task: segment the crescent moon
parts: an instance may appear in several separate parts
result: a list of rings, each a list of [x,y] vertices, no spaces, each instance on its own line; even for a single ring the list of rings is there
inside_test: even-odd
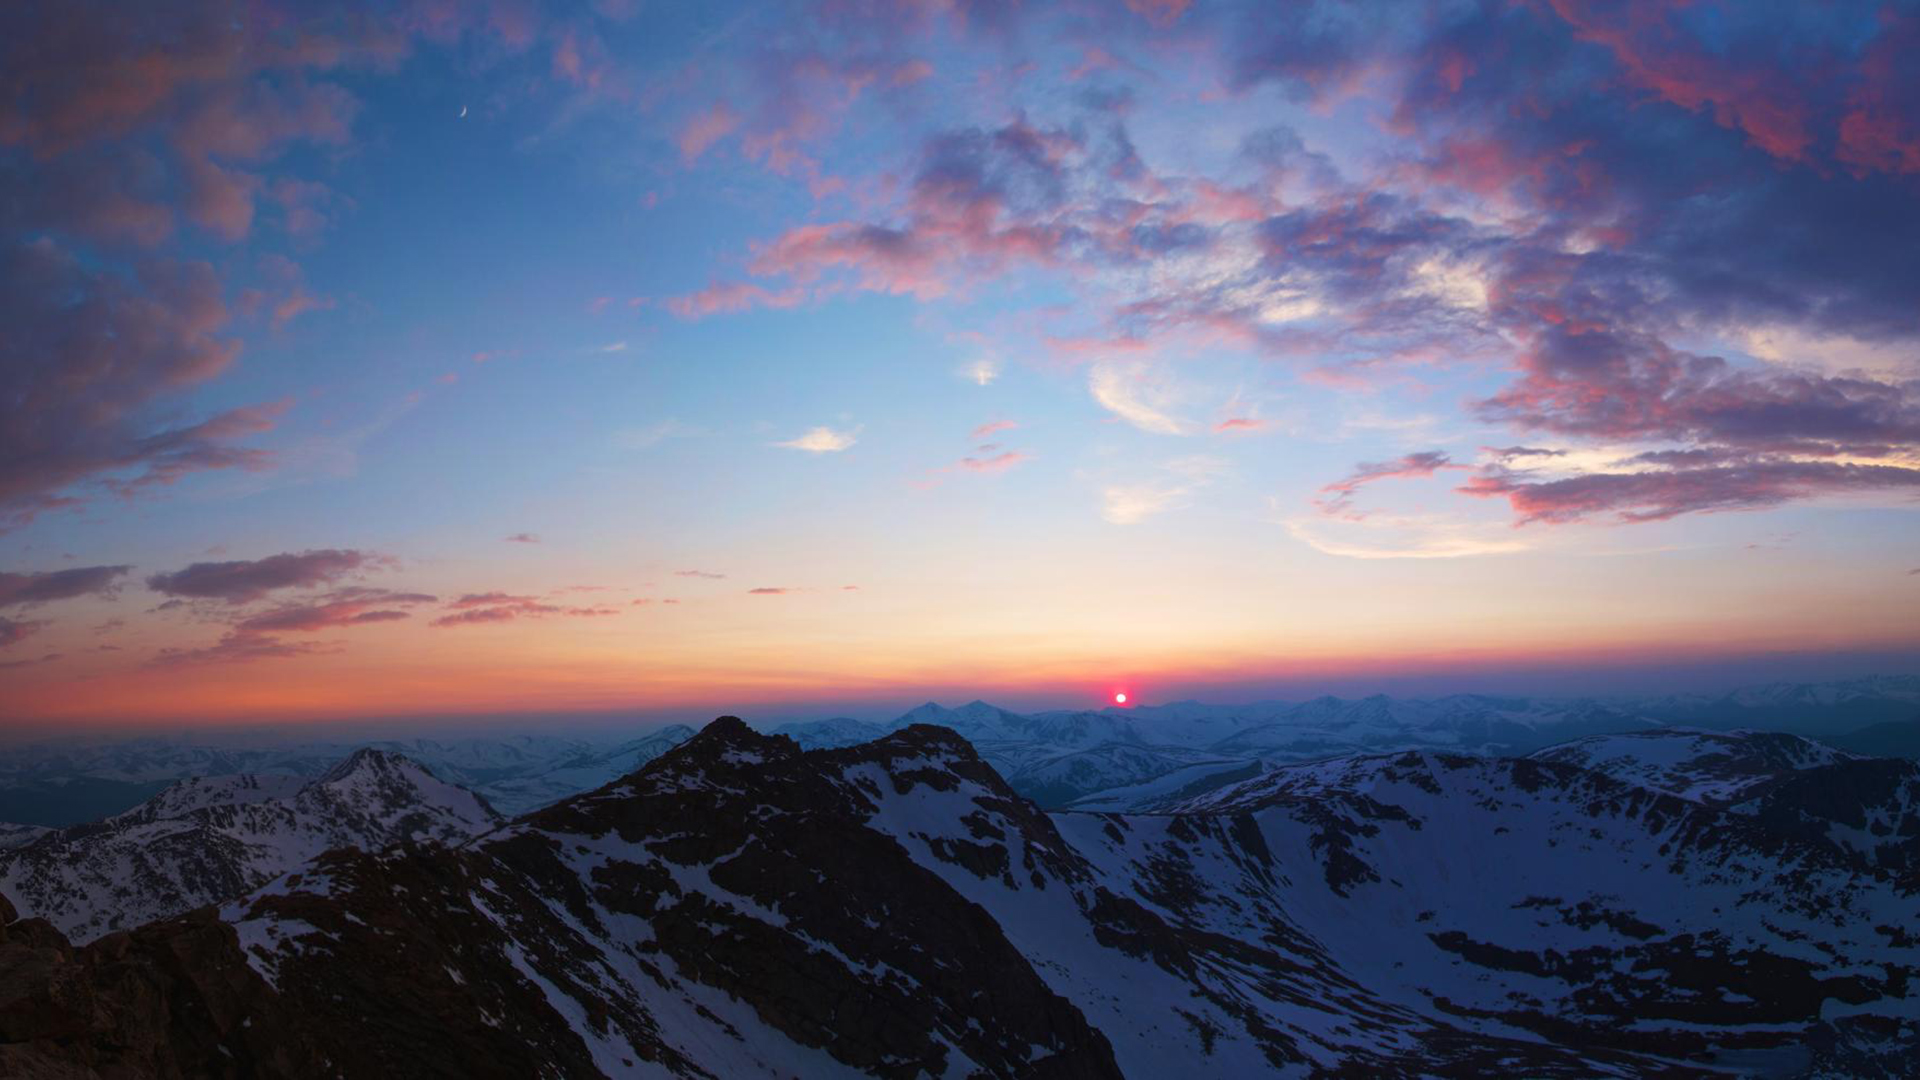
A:
[[[460,118],[466,117],[468,113],[468,108],[463,105],[458,116]]]

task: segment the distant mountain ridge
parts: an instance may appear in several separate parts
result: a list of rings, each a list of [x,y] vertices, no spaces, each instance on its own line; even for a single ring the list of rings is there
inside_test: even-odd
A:
[[[520,813],[613,780],[692,735],[693,727],[671,724],[619,742],[533,735],[462,738],[423,738],[355,743],[314,742],[222,745],[147,737],[86,743],[58,742],[0,748],[0,822],[56,827],[94,820],[134,807],[176,781],[194,777],[281,775],[307,779],[318,778],[361,746],[404,756],[429,768],[437,777],[480,793],[505,814]]]
[[[1829,683],[1768,685],[1717,695],[1561,699],[1461,693],[1434,698],[1320,697],[1305,701],[1215,705],[1189,701],[1147,706],[1020,713],[977,700],[954,709],[929,702],[885,723],[843,718],[772,726],[807,749],[857,745],[922,722],[947,727],[968,739],[1017,791],[1050,807],[1125,809],[1272,766],[1369,752],[1413,749],[1517,755],[1588,735],[1686,728],[1777,730],[1806,735],[1867,753],[1920,757],[1920,676],[1889,676]],[[354,748],[348,744],[222,745],[141,739],[93,745],[57,744],[0,749],[0,848],[31,838],[34,826],[74,824],[124,811],[184,777],[246,774],[318,777]],[[418,760],[441,778],[474,790],[508,816],[533,810],[623,776],[691,735],[693,728],[677,723],[618,741],[539,735],[391,740],[370,745]]]
[[[809,749],[854,745],[921,722],[945,726],[966,737],[1018,792],[1051,807],[1125,810],[1165,798],[1190,786],[1211,786],[1220,778],[1287,764],[1372,752],[1411,749],[1518,755],[1582,737],[1686,729],[1778,729],[1839,736],[1862,718],[1904,716],[1920,731],[1920,677],[1888,676],[1821,684],[1776,684],[1716,695],[1605,699],[1466,694],[1404,699],[1380,695],[1352,699],[1324,696],[1305,701],[1218,705],[1187,701],[1163,705],[1019,714],[978,700],[953,709],[928,702],[885,724],[842,718],[771,727]]]

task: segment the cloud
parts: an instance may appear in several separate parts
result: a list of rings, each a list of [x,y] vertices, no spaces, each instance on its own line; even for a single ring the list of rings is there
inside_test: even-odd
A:
[[[335,628],[401,620],[409,617],[409,613],[398,608],[436,602],[437,598],[431,595],[376,589],[357,588],[338,591],[315,603],[283,605],[246,618],[235,624],[236,632],[250,634],[286,632],[311,632]]]
[[[1157,484],[1110,485],[1102,490],[1103,507],[1102,516],[1113,524],[1133,524],[1180,505],[1190,489],[1182,485]]]
[[[430,625],[436,627],[495,624],[523,619],[536,619],[550,616],[573,617],[595,617],[621,614],[621,609],[607,606],[568,606],[552,604],[534,597],[518,596],[501,593],[467,594],[449,605],[449,613],[433,620]]]
[[[449,608],[463,609],[492,606],[529,604],[538,602],[538,597],[509,594],[497,591],[481,593],[471,593],[465,594],[448,603]]]
[[[646,427],[624,429],[614,432],[613,441],[616,446],[629,450],[649,449],[671,439],[693,437],[704,433],[703,429],[670,418]]]
[[[964,279],[1001,273],[1020,265],[1051,265],[1069,240],[1070,230],[1050,216],[1061,207],[1065,189],[1062,160],[1077,142],[1068,132],[1039,129],[1017,120],[996,129],[962,129],[938,133],[925,142],[898,220],[887,223],[846,221],[798,225],[756,248],[747,269],[758,277],[784,277],[797,284],[810,285],[828,274],[844,274],[860,289],[930,299],[948,294]]]
[[[694,115],[682,128],[676,140],[683,161],[690,164],[698,159],[707,149],[739,128],[741,121],[723,102],[715,102],[705,110]]]
[[[843,431],[824,426],[817,426],[795,439],[772,444],[778,447],[800,450],[812,453],[830,453],[843,451],[855,444],[857,431]]]
[[[22,621],[0,616],[0,648],[5,648],[17,644],[45,625],[45,621]]]
[[[1264,421],[1254,417],[1229,417],[1216,423],[1213,428],[1213,432],[1226,434],[1235,433],[1248,433],[1260,430],[1265,427]]]
[[[77,487],[88,482],[121,494],[170,483],[193,472],[225,468],[264,469],[271,459],[263,452],[233,445],[236,440],[272,428],[280,407],[260,406],[230,410],[194,424],[154,425],[150,407],[185,388],[219,375],[233,362],[239,344],[219,336],[228,318],[212,268],[205,263],[141,259],[130,276],[86,263],[50,239],[43,237],[0,249],[0,325],[8,326],[7,362],[0,365],[0,530],[18,526],[44,511],[84,500]]]
[[[979,473],[998,473],[1008,471],[1029,460],[1029,455],[1017,450],[1008,450],[995,453],[986,452],[988,448],[983,447],[977,456],[964,457],[956,464],[963,470]]]
[[[132,568],[126,565],[108,566],[103,565],[42,572],[0,572],[0,607],[34,605],[89,595],[111,595],[116,587],[117,580]]]
[[[271,636],[235,630],[226,634],[213,645],[196,649],[169,647],[161,649],[150,662],[150,666],[160,668],[188,667],[215,664],[246,663],[272,659],[284,659],[308,655],[338,652],[342,646],[336,642],[287,642]]]
[[[1328,498],[1316,500],[1316,505],[1327,515],[1353,517],[1362,516],[1351,509],[1352,499],[1361,487],[1387,479],[1414,479],[1430,477],[1438,470],[1467,468],[1451,461],[1446,453],[1435,450],[1408,454],[1392,461],[1359,464],[1347,478],[1324,485],[1320,492]]]
[[[1556,479],[1537,479],[1495,466],[1475,475],[1460,490],[1467,495],[1506,498],[1521,523],[1567,523],[1609,513],[1619,522],[1659,521],[1690,513],[1760,509],[1795,500],[1867,492],[1895,491],[1920,498],[1920,467],[1843,462],[1788,460],[1756,455],[1699,465],[1628,472],[1588,473]]]
[[[694,569],[674,570],[674,576],[715,580],[725,579],[727,575],[723,573],[710,572]]]
[[[1818,498],[1836,491],[1900,501],[1920,449],[1912,357],[1920,354],[1920,315],[1907,284],[1920,277],[1920,226],[1911,183],[1920,170],[1920,106],[1903,62],[1920,44],[1920,21],[1870,2],[1819,5],[1784,19],[1768,5],[1728,5],[1706,20],[1661,4],[1463,4],[1419,13],[1395,3],[1322,4],[1291,20],[1260,8],[1204,14],[1142,0],[1156,32],[1192,49],[1221,48],[1231,90],[1267,86],[1327,112],[1358,96],[1392,135],[1390,153],[1329,158],[1286,127],[1249,133],[1228,176],[1158,175],[1130,143],[1125,110],[1088,96],[1071,123],[1052,128],[1025,120],[932,133],[907,163],[872,178],[858,217],[801,224],[751,248],[747,271],[777,290],[865,289],[935,302],[1023,272],[1051,274],[1074,295],[1069,333],[1045,336],[1107,345],[1088,387],[1107,410],[1150,433],[1191,432],[1176,393],[1158,397],[1125,376],[1111,349],[1229,349],[1313,366],[1319,380],[1362,391],[1443,365],[1510,372],[1510,382],[1474,409],[1478,418],[1570,447],[1551,483],[1592,475],[1588,490],[1700,489],[1678,466],[1641,462],[1623,482],[1579,453],[1604,444],[1740,455],[1744,494],[1643,504],[1630,513]],[[1335,490],[1328,501],[1344,512],[1353,492]]]
[[[528,544],[537,544],[541,542],[541,538],[536,534],[524,532],[509,535],[503,539],[506,542]]]
[[[756,307],[783,309],[795,307],[805,299],[805,294],[796,287],[774,291],[753,283],[716,282],[695,293],[669,298],[665,303],[668,310],[680,318],[695,320],[715,314],[737,312]]]
[[[1446,515],[1411,516],[1371,515],[1364,519],[1291,519],[1281,522],[1293,538],[1324,554],[1366,560],[1399,559],[1444,559],[1509,554],[1531,549],[1532,545],[1503,526],[1489,527]]]
[[[977,426],[971,433],[971,438],[977,441],[984,440],[1001,431],[1014,430],[1019,426],[1016,422],[1008,420],[996,420]]]
[[[1001,373],[1001,365],[999,361],[989,358],[980,358],[963,365],[959,372],[962,377],[984,388],[997,380]]]
[[[1568,451],[1562,449],[1554,449],[1523,446],[1510,446],[1508,447],[1481,447],[1482,452],[1504,463],[1525,458],[1554,457],[1565,457]]]
[[[175,597],[220,600],[237,604],[257,600],[278,589],[305,588],[330,583],[351,572],[378,567],[388,561],[383,557],[356,550],[323,549],[281,554],[257,560],[194,563],[181,570],[149,576],[145,582],[151,590]]]
[[[1184,505],[1193,493],[1208,485],[1226,469],[1225,463],[1215,458],[1196,455],[1166,462],[1161,469],[1180,477],[1177,481],[1151,481],[1142,483],[1111,485],[1102,488],[1102,517],[1114,524],[1133,524]]]
[[[1188,432],[1190,425],[1166,411],[1178,396],[1177,391],[1164,379],[1145,366],[1102,362],[1089,369],[1089,391],[1100,405],[1138,429],[1155,434],[1182,435]]]
[[[0,662],[0,669],[11,669],[31,666],[56,661],[62,658],[62,653],[49,653],[36,658]],[[4,632],[0,632],[0,647],[5,647]]]
[[[756,587],[747,590],[749,595],[784,595],[800,591],[791,587]]]

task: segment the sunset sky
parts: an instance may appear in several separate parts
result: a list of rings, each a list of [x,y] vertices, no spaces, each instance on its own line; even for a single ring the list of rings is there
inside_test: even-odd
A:
[[[875,711],[938,696],[1028,706],[1427,688],[1622,690],[1920,669],[1920,10],[1911,4],[1490,0],[1484,4],[889,1],[730,5],[641,1],[335,4],[188,1],[129,16],[126,4],[8,4],[0,29],[0,724],[242,722],[414,715]]]

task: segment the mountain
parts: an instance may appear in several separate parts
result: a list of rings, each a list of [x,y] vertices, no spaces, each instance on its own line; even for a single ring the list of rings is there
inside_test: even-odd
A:
[[[771,729],[771,734],[790,738],[803,749],[824,749],[856,745],[877,739],[890,731],[888,727],[849,718],[832,718],[827,720],[783,724]]]
[[[1822,741],[1841,749],[1865,756],[1906,758],[1912,760],[1920,760],[1920,717],[1875,724],[1847,733],[1822,737]]]
[[[26,915],[43,917],[77,942],[244,894],[329,849],[344,846],[377,849],[404,842],[458,843],[499,823],[499,816],[479,796],[439,780],[418,764],[387,751],[362,748],[314,780],[278,775],[195,778],[175,783],[139,807],[103,821],[49,831],[20,846],[0,851],[0,887]]]
[[[536,809],[577,793],[599,787],[634,770],[690,738],[695,729],[682,723],[663,727],[644,736],[609,746],[582,746],[562,755],[501,771],[443,766],[451,778],[481,793],[502,812],[511,815]]]
[[[1471,694],[1426,698],[1365,697],[1223,705],[1187,701],[1154,706],[1018,713],[978,700],[953,709],[929,702],[885,723],[842,718],[774,727],[807,750],[851,746],[922,723],[959,731],[1020,792],[1052,808],[1145,809],[1208,776],[1361,753],[1416,749],[1514,756],[1581,737],[1688,727],[1713,730],[1770,729],[1809,735],[1862,753],[1920,756],[1920,677],[1894,676],[1811,684],[1776,684],[1719,695],[1563,699]],[[354,747],[327,742],[215,744],[147,738],[107,743],[62,742],[0,749],[0,822],[55,828],[121,813],[184,777],[246,774],[318,777]],[[537,734],[393,740],[371,745],[421,762],[441,778],[478,792],[506,815],[522,814],[607,783],[691,736],[693,728],[673,724],[621,742]],[[1846,744],[1847,734],[1875,724],[1863,743]],[[1197,764],[1196,751],[1224,766]],[[1126,767],[1095,764],[1104,758]]]
[[[322,775],[355,750],[355,745],[325,742],[238,742],[229,746],[155,738],[104,742],[61,741],[0,749],[0,821],[53,828],[96,820],[132,809],[177,781],[192,777],[279,775],[311,779]],[[480,793],[506,813],[519,813],[598,786],[629,771],[693,734],[691,726],[673,724],[620,743],[541,735],[521,735],[481,738],[420,738],[367,744],[421,763],[439,777]]]
[[[1795,735],[1765,732],[1719,732],[1683,729],[1664,729],[1656,731],[1583,738],[1533,753],[1533,759],[1566,763],[1611,775],[1639,786],[1710,805],[1727,806],[1749,801],[1804,770],[1817,769],[1851,759],[1855,756]]]
[[[1074,805],[1093,794],[1133,788],[1171,776],[1199,778],[1221,772],[1246,769],[1245,759],[1179,747],[1153,747],[1124,743],[1106,743],[1090,749],[1070,750],[1026,761],[1007,774],[1007,782],[1019,793],[1047,807]]]
[[[460,844],[337,850],[240,899],[69,949],[43,920],[10,921],[0,940],[0,1073],[31,1075],[855,1076],[1236,1077],[1255,1075],[1903,1075],[1920,1049],[1920,889],[1794,822],[1666,793],[1572,761],[1409,751],[1278,767],[1151,815],[1038,811],[951,730],[913,724],[864,745],[809,751],[725,717],[627,777]],[[1660,761],[1727,751],[1682,733],[1692,750],[1633,742]],[[1805,778],[1861,761],[1792,768],[1769,800]]]

